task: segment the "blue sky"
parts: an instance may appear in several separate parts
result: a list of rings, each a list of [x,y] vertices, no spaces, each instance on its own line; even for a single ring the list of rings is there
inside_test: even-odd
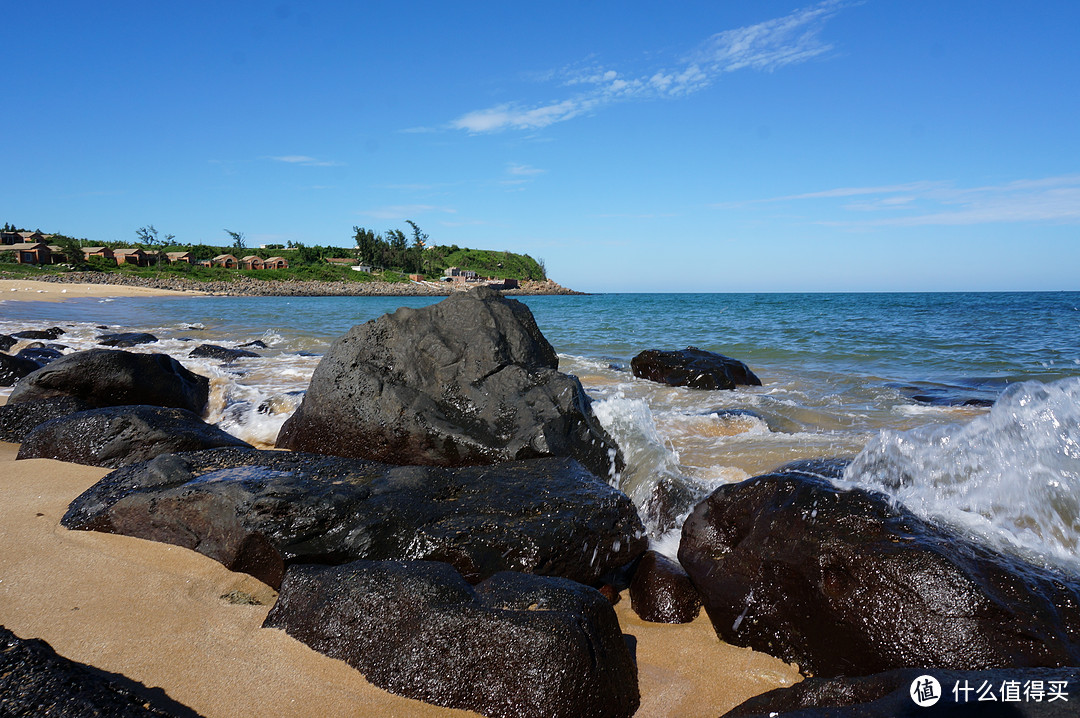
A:
[[[345,2],[9,2],[0,13],[9,40],[0,77],[0,140],[6,167],[0,179],[0,221],[104,241],[135,240],[135,229],[148,223],[184,242],[228,243],[224,228],[245,232],[249,245],[273,242],[350,245],[353,224],[384,231],[415,220],[436,243],[524,252],[543,259],[554,280],[586,291],[1080,290],[1080,3],[1052,1],[1030,4],[999,0],[649,3],[579,1],[543,3]]]

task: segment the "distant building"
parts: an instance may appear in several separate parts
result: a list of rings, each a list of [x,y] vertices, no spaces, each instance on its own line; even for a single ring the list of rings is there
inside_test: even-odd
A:
[[[138,248],[122,248],[113,250],[113,254],[118,265],[125,264],[133,264],[141,267],[149,265],[150,261],[148,255],[142,250]]]
[[[424,281],[422,275],[418,274],[409,274],[408,277],[411,281],[418,282]]]
[[[344,258],[328,257],[323,259],[328,263],[338,265],[346,265],[351,266],[355,264],[356,260],[351,258]]]
[[[471,280],[475,281],[478,277],[478,275],[475,271],[469,270],[465,270],[455,266],[449,267],[444,271],[444,277],[449,277],[459,281],[467,281]]]
[[[2,231],[0,234],[0,245],[10,245],[23,243],[23,238],[18,232],[10,231]]]
[[[228,269],[236,269],[238,265],[238,260],[234,255],[228,254],[223,254],[215,257],[211,260],[212,266],[219,266]]]
[[[287,269],[289,265],[287,260],[279,256],[274,256],[264,260],[264,269]]]
[[[48,246],[43,242],[24,242],[20,243],[0,246],[0,252],[9,253],[13,253],[17,263],[24,264],[44,265],[52,263],[51,252]]]
[[[115,257],[113,251],[106,247],[84,247],[82,250],[85,260],[88,260],[94,257],[115,261]]]
[[[372,273],[372,266],[364,264],[362,264],[351,267],[352,270],[367,273]]]
[[[244,269],[253,270],[260,270],[264,269],[264,260],[258,256],[252,255],[241,257],[240,264]]]
[[[166,258],[169,263],[183,263],[194,264],[194,259],[189,251],[175,251],[166,253]]]

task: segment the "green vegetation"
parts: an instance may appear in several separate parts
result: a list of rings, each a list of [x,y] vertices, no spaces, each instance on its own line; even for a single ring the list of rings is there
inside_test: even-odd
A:
[[[478,276],[502,279],[541,280],[547,278],[543,261],[506,251],[482,250],[429,244],[429,237],[415,222],[408,220],[409,234],[397,228],[381,232],[353,226],[352,247],[306,245],[289,241],[287,247],[277,244],[257,249],[247,248],[244,233],[226,229],[231,246],[176,244],[174,234],[161,235],[153,225],[141,226],[135,233],[135,241],[92,241],[53,233],[47,240],[49,244],[60,246],[69,260],[66,264],[45,267],[27,266],[4,262],[4,273],[31,274],[43,272],[84,271],[109,272],[148,277],[176,276],[197,281],[229,281],[241,276],[264,280],[333,281],[363,282],[378,281],[407,282],[409,274],[418,274],[429,280],[438,280],[449,266],[476,272]],[[168,262],[164,256],[169,252],[189,252],[194,262],[213,260],[215,256],[231,254],[238,259],[250,255],[265,259],[279,255],[289,263],[288,269],[246,270]],[[152,258],[152,266],[146,267],[117,263],[97,257],[83,259],[81,247],[101,246],[113,249],[139,247]],[[348,264],[361,264],[371,268],[371,272],[353,271]],[[330,258],[350,260],[346,263],[328,263]],[[13,225],[4,224],[12,231],[16,231]]]

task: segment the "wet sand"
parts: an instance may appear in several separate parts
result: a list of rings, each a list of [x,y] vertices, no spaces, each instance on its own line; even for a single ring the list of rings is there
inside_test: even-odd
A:
[[[428,716],[473,715],[392,695],[372,685],[345,663],[320,655],[279,630],[260,627],[275,597],[273,590],[248,575],[230,572],[213,560],[186,549],[128,537],[63,529],[58,523],[69,502],[109,470],[41,459],[14,461],[18,445],[0,442],[0,565],[0,622],[21,637],[46,639],[59,654],[162,689],[173,699],[206,716],[264,715],[287,716]],[[642,622],[631,610],[628,594],[615,606],[623,631],[636,639],[642,717],[720,715],[747,697],[800,680],[794,668],[766,655],[720,643],[704,615],[691,624],[672,626]],[[221,596],[241,590],[262,601],[263,605],[234,605]]]
[[[0,279],[0,301],[12,300],[57,302],[77,298],[163,296],[196,296],[204,293],[195,291],[177,291],[128,285],[59,283],[31,280],[20,280]]]

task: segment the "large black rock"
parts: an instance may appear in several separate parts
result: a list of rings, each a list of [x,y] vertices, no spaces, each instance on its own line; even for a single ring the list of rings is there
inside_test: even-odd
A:
[[[500,572],[473,588],[449,565],[438,562],[360,561],[336,567],[300,566],[289,569],[278,600],[263,626],[280,628],[317,651],[348,662],[374,684],[392,692],[442,706],[472,710],[488,716],[555,718],[632,716],[639,703],[636,668],[611,605],[597,590],[563,579]]]
[[[149,462],[118,469],[73,501],[61,523],[69,528],[106,531],[185,546],[276,586],[284,565],[293,562],[340,563],[356,559],[429,559],[449,562],[472,582],[504,570],[562,576],[588,584],[599,583],[603,575],[633,561],[647,548],[644,529],[631,501],[571,459],[541,459],[465,468],[397,467],[366,461],[291,452],[246,450],[229,448],[161,456]]]
[[[683,350],[670,351],[648,350],[641,352],[631,360],[631,369],[634,376],[673,386],[683,386],[699,389],[733,389],[738,385],[761,386],[761,380],[741,361],[694,347],[688,347]]]
[[[97,338],[98,343],[104,346],[123,348],[144,344],[157,342],[158,340],[156,336],[152,334],[143,332],[123,332],[121,333],[112,333],[99,335]]]
[[[141,354],[120,350],[93,349],[67,355],[56,360],[21,379],[8,399],[10,404],[58,396],[74,396],[95,406],[150,405],[185,409],[201,415],[208,400],[209,380],[188,370],[168,355],[157,353]]]
[[[148,460],[162,454],[230,446],[251,448],[249,444],[204,421],[188,410],[149,406],[120,406],[87,410],[52,419],[35,427],[23,438],[17,459],[46,458],[88,465],[116,468]]]
[[[595,419],[589,400],[577,378],[558,372],[558,356],[539,330],[527,306],[486,288],[452,296],[438,304],[420,309],[403,308],[353,329],[337,340],[318,365],[301,406],[283,426],[276,445],[294,450],[365,458],[399,464],[449,466],[477,465],[548,456],[571,456],[604,479],[622,468],[617,446]]]
[[[724,718],[1073,718],[1077,715],[1076,692],[1080,682],[1080,669],[1075,668],[1034,668],[985,671],[952,671],[916,668],[895,670],[869,676],[825,678],[810,678],[789,687],[776,689],[751,698],[724,714]],[[929,703],[935,695],[938,701],[924,707],[916,704],[912,696],[912,686],[917,683],[915,696]],[[923,679],[930,675],[938,684],[938,688]]]
[[[16,344],[18,340],[12,336],[0,333],[0,352],[6,352]]]
[[[59,396],[50,398],[0,406],[0,441],[21,443],[27,434],[38,425],[56,418],[92,408],[90,404],[80,399],[68,396]]]
[[[693,585],[688,575],[678,563],[650,549],[644,553],[637,565],[630,588],[631,606],[642,620],[652,622],[678,624],[691,622],[699,615],[702,604],[701,597]]]
[[[62,348],[66,348],[62,345],[45,345],[39,342],[35,342],[20,350],[15,356],[35,362],[39,367],[49,363],[63,356]]]
[[[105,672],[60,656],[46,642],[36,639],[22,639],[0,625],[0,716],[10,717],[23,716],[29,717],[46,716],[60,718],[90,718],[96,716],[124,718],[168,718],[178,716],[197,718],[198,714],[171,699],[160,689],[152,689],[118,674]]]
[[[719,636],[731,644],[753,647],[798,664],[804,673],[820,676],[862,675],[907,667],[977,670],[992,668],[1076,665],[1080,662],[1080,583],[1074,578],[1013,559],[923,520],[880,494],[859,489],[841,490],[806,464],[722,487],[695,508],[684,525],[679,559],[704,598],[704,605]]]
[[[41,368],[41,364],[28,358],[0,353],[0,385],[5,387],[14,385],[22,378]]]

